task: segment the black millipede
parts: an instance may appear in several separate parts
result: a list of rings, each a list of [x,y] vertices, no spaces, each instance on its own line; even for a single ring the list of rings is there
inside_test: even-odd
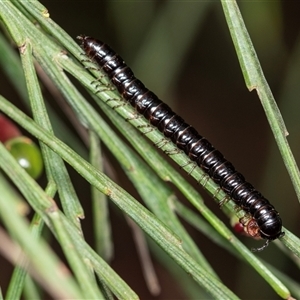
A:
[[[207,174],[234,202],[238,207],[245,211],[246,214],[251,216],[251,220],[246,227],[249,235],[258,238],[266,239],[265,245],[252,251],[260,251],[266,248],[270,241],[274,240],[283,236],[282,227],[282,221],[279,214],[266,198],[249,183],[247,182],[242,174],[236,171],[232,163],[226,160],[221,152],[214,148],[210,142],[199,134],[192,126],[188,124],[167,105],[160,100],[154,93],[147,89],[141,81],[135,77],[133,72],[119,55],[106,44],[98,40],[88,36],[81,35],[77,37],[81,42],[81,45],[88,57],[94,62],[99,65],[122,96],[138,113],[142,115],[167,138],[172,141],[177,148],[181,150]]]

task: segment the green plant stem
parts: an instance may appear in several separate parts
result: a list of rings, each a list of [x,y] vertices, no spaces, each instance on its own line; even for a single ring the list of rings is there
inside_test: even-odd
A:
[[[256,88],[258,96],[265,111],[268,120],[287,170],[289,174],[299,201],[300,201],[300,173],[294,157],[292,153],[286,137],[288,133],[280,112],[265,77],[253,45],[236,2],[235,0],[221,0],[225,16],[236,51],[247,87],[251,91]]]

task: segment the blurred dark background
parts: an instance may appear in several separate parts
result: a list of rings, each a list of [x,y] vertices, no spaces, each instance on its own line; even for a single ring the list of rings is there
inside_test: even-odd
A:
[[[49,11],[50,17],[74,38],[80,34],[86,34],[105,41],[118,51],[140,79],[206,137],[242,172],[249,181],[266,195],[280,212],[285,227],[299,235],[300,231],[298,226],[299,212],[298,202],[258,97],[255,91],[250,93],[246,88],[230,36],[221,5],[218,1],[202,2],[134,1],[61,1],[45,0],[41,2]],[[266,77],[283,116],[290,135],[288,139],[295,157],[299,162],[299,153],[300,125],[298,121],[300,86],[299,81],[293,85],[289,79],[295,72],[299,55],[300,3],[296,1],[238,1],[243,16]],[[133,244],[130,231],[117,213],[112,212],[113,233],[115,246],[115,258],[112,264],[115,269],[143,299],[183,299],[187,297],[184,291],[158,262],[154,262],[163,291],[159,297],[152,297],[147,291]],[[199,242],[199,246],[226,285],[244,299],[256,298],[261,294],[263,299],[274,299],[274,293],[253,270],[244,264],[240,264],[222,249],[218,248],[196,231],[188,227],[193,237]],[[268,250],[258,255],[273,264],[277,263],[282,271],[293,276],[296,271],[276,250],[274,246],[270,246]],[[1,282],[5,282],[2,275],[10,275],[10,267],[1,257]],[[208,197],[206,203],[218,212],[217,205]],[[89,229],[88,221],[89,209],[87,207],[87,216],[83,226]],[[245,243],[250,243],[253,247],[253,241],[244,238]],[[78,188],[79,193],[85,194],[82,188]],[[192,14],[189,19],[183,14]],[[190,23],[181,20],[190,19]]]

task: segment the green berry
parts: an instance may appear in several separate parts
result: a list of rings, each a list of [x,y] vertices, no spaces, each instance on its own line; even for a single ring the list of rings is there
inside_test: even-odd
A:
[[[32,178],[37,179],[41,174],[43,170],[43,161],[39,147],[29,138],[22,136],[20,136],[9,140],[5,142],[5,146],[17,161],[21,167],[23,167]]]

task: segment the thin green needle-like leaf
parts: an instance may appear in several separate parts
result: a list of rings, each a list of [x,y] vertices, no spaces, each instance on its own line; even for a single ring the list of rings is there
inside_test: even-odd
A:
[[[24,78],[22,67],[20,63],[20,59],[17,54],[13,51],[12,52],[12,48],[5,39],[3,35],[0,32],[0,52],[1,54],[0,59],[1,69],[5,72],[15,88],[18,93],[22,98],[27,99],[28,95]]]
[[[69,233],[65,227],[63,221],[59,212],[55,211],[49,214],[49,218],[56,234],[57,239],[59,240],[62,247],[69,263],[75,275],[81,289],[87,299],[99,299],[103,298],[103,296],[98,288],[93,272],[88,268],[88,266],[84,260],[84,256],[82,256],[80,250],[76,248],[73,242],[73,237]]]
[[[65,212],[76,225],[81,228],[77,218],[83,218],[84,214],[83,210],[75,191],[65,166],[61,158],[47,147],[42,144],[41,145],[43,156],[47,171],[48,179],[56,182],[61,201]],[[37,78],[33,63],[33,59],[31,49],[31,45],[28,41],[24,46],[21,55],[22,62],[24,70],[27,87],[33,115],[37,123],[50,132],[53,133],[52,127],[49,119],[42,95]]]
[[[291,179],[299,201],[300,201],[300,173],[295,160],[288,143],[286,137],[288,133],[281,115],[271,91],[262,71],[260,64],[253,45],[248,33],[237,4],[235,0],[221,0],[225,16],[236,51],[244,77],[247,86],[250,91],[256,89],[262,105],[264,109],[282,157]]]
[[[113,246],[111,232],[111,228],[109,218],[109,214],[107,197],[101,193],[94,187],[92,185],[92,198],[93,212],[94,216],[93,218],[95,234],[95,247],[97,252],[105,261],[110,262],[113,256]],[[98,170],[103,171],[103,159],[101,153],[101,148],[99,139],[95,132],[90,131],[90,161],[93,166]]]
[[[25,280],[25,285],[23,295],[24,299],[39,299],[40,297],[40,291],[34,281],[32,280],[28,277],[26,277]],[[12,299],[16,299],[18,298],[14,298]]]

